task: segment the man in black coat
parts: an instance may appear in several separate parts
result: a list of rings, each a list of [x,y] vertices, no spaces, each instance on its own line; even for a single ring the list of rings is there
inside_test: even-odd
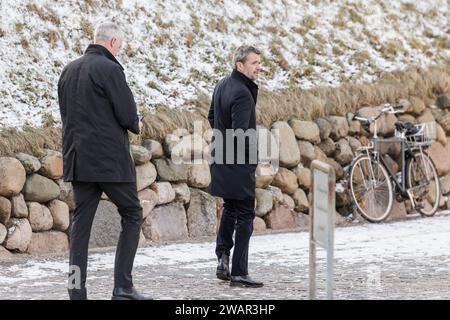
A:
[[[140,123],[135,102],[132,93],[127,84],[122,66],[115,58],[122,44],[123,34],[115,23],[102,23],[96,28],[94,44],[89,45],[83,56],[67,65],[61,74],[58,85],[58,93],[62,125],[63,142],[64,180],[72,182],[76,206],[73,217],[70,235],[70,252],[69,295],[71,299],[86,299],[86,277],[89,239],[94,216],[103,191],[119,209],[122,227],[115,258],[113,299],[145,299],[134,289],[131,273],[140,235],[141,226],[143,221],[142,210],[137,194],[135,166],[129,150],[128,130],[136,134],[140,131]]]
[[[235,67],[230,76],[223,79],[215,86],[208,118],[213,130],[212,159],[210,168],[212,177],[211,188],[212,195],[224,198],[224,208],[217,237],[216,252],[219,262],[216,273],[218,278],[224,280],[230,280],[230,286],[251,287],[260,287],[264,285],[250,278],[248,274],[248,260],[249,242],[253,229],[253,221],[255,217],[255,173],[257,165],[256,121],[255,108],[257,100],[258,86],[254,81],[258,78],[261,60],[259,50],[250,46],[242,46],[237,49],[234,59]],[[230,251],[234,245],[231,274],[229,268]],[[233,243],[233,235],[235,231],[235,243]]]

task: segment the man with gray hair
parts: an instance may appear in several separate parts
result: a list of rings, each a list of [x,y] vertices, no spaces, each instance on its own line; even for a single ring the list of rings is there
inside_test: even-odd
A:
[[[259,50],[251,46],[241,46],[236,51],[234,57],[234,69],[230,76],[224,78],[215,87],[209,112],[208,119],[214,131],[213,139],[212,162],[210,167],[212,179],[211,186],[211,194],[224,199],[224,208],[217,237],[216,248],[216,253],[219,263],[215,274],[220,280],[230,281],[230,286],[255,288],[262,287],[263,283],[251,279],[248,274],[248,260],[249,242],[253,229],[253,223],[255,216],[255,173],[257,165],[257,159],[251,159],[256,157],[251,151],[252,136],[256,136],[256,116],[255,108],[257,100],[258,87],[255,82],[259,75],[261,60]],[[241,136],[245,136],[246,141],[244,149],[240,150],[239,141]],[[231,273],[229,268],[230,251],[234,245]],[[223,138],[230,140],[229,130],[233,133],[230,141],[223,142]],[[233,243],[233,235],[235,231],[235,243]],[[220,140],[224,143],[215,143]],[[243,164],[239,159],[244,159]]]
[[[73,216],[70,234],[70,244],[69,295],[71,299],[87,299],[86,286],[86,279],[89,239],[94,217],[103,192],[116,205],[121,216],[121,230],[115,258],[113,299],[128,300],[141,300],[146,299],[134,289],[131,275],[143,220],[141,207],[137,192],[135,167],[129,151],[128,131],[139,135],[141,126],[132,92],[127,84],[122,66],[115,57],[122,45],[123,33],[117,25],[110,22],[98,24],[95,33],[95,43],[88,46],[83,56],[67,65],[64,69],[58,83],[58,94],[62,124],[63,146],[63,162],[64,180],[72,182],[76,207]]]

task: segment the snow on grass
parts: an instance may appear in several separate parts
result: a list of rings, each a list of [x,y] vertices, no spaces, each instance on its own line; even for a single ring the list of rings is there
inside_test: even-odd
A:
[[[128,80],[140,108],[152,110],[159,104],[177,108],[190,107],[200,91],[211,92],[216,81],[231,70],[231,51],[242,43],[251,43],[261,48],[264,56],[264,72],[260,81],[261,85],[268,90],[278,90],[290,87],[310,88],[323,85],[337,86],[344,81],[376,81],[382,71],[400,70],[411,65],[426,66],[447,61],[450,57],[449,43],[448,2],[444,0],[424,1],[326,1],[284,0],[238,1],[234,0],[212,1],[177,0],[137,1],[92,1],[19,0],[15,1],[1,1],[0,42],[0,127],[29,125],[39,126],[49,113],[58,121],[59,117],[56,85],[63,66],[80,55],[90,42],[90,37],[94,27],[104,17],[113,18],[123,27],[127,36],[122,53],[118,57],[125,67]],[[355,53],[366,52],[365,58],[356,62],[352,60]],[[421,42],[421,47],[413,46],[412,40]]]

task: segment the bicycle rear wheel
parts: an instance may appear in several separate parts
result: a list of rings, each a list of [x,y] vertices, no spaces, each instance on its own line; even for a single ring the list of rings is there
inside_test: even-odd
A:
[[[440,198],[440,186],[438,174],[434,164],[431,158],[423,152],[418,151],[414,153],[412,158],[408,161],[407,168],[407,180],[408,188],[413,195],[416,206],[416,210],[424,216],[433,216],[436,212],[439,206]]]
[[[363,155],[356,159],[350,170],[350,193],[359,213],[366,219],[372,222],[382,222],[389,214],[393,204],[393,196],[392,185],[386,170],[381,164],[368,157]]]

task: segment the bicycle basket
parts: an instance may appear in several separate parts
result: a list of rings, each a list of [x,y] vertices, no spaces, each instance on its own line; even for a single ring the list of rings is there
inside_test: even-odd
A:
[[[414,125],[415,133],[413,134],[407,134],[405,138],[408,144],[413,147],[428,146],[432,144],[436,139],[436,122],[428,122]]]

